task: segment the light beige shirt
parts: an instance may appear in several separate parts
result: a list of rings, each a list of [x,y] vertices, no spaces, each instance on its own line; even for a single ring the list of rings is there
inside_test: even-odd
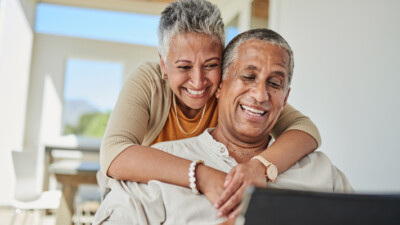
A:
[[[147,184],[133,182],[112,180],[111,187],[111,191],[104,200],[97,211],[93,224],[166,224],[219,224],[226,219],[215,216],[217,212],[205,196],[193,194],[190,189],[157,181],[151,181]],[[324,153],[317,151],[306,156],[284,173],[280,174],[276,182],[267,184],[269,187],[303,190],[324,191],[333,192],[350,192],[354,191],[343,173],[335,167]],[[225,172],[229,172],[231,168],[238,164],[229,154],[228,150],[225,145],[214,140],[209,132],[213,129],[208,129],[204,133],[197,137],[175,141],[159,143],[153,146],[166,152],[191,160],[196,160],[200,159],[204,160],[206,165]]]

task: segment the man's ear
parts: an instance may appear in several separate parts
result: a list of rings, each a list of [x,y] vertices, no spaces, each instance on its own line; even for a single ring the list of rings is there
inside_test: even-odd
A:
[[[291,90],[291,88],[289,87],[286,95],[284,101],[283,107],[285,107],[287,103],[288,98]]]
[[[219,85],[215,95],[216,95],[216,98],[219,99],[221,92],[220,94],[222,85],[223,80]]]

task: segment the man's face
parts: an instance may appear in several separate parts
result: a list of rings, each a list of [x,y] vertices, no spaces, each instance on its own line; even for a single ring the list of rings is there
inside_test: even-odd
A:
[[[260,140],[264,140],[271,130],[286,103],[290,90],[288,86],[289,56],[286,50],[280,47],[256,40],[249,40],[238,47],[236,60],[229,66],[226,76],[217,92],[217,96],[219,99],[219,126],[221,126],[232,135],[239,140],[250,142],[256,142]]]

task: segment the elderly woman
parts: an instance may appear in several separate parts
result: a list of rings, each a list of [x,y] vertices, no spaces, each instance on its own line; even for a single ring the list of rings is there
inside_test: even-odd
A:
[[[189,188],[188,170],[191,162],[148,146],[154,143],[191,137],[201,134],[206,128],[215,127],[217,119],[217,103],[215,94],[221,80],[221,64],[224,41],[224,26],[219,10],[215,5],[203,0],[179,0],[169,4],[162,14],[159,26],[159,47],[160,63],[145,63],[133,72],[125,81],[117,103],[111,115],[101,147],[101,171],[111,178],[146,183],[150,180],[157,180]],[[274,144],[264,151],[261,155],[277,167],[279,173],[283,172],[304,156],[316,149],[320,142],[318,130],[310,120],[290,106],[286,106],[273,130],[276,140]],[[217,208],[223,206],[225,212],[236,207],[239,199],[235,197],[235,191],[245,183],[248,184],[257,179],[265,179],[265,173],[256,172],[249,164],[236,166],[235,173],[228,175],[202,164],[196,168],[196,183],[198,188]],[[263,112],[250,108],[244,108],[245,111],[256,116]]]

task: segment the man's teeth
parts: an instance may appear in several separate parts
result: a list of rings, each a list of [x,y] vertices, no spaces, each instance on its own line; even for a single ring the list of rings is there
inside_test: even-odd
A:
[[[264,111],[256,109],[243,105],[241,105],[242,109],[243,109],[248,113],[251,115],[257,116],[261,116],[265,114],[267,112],[265,111]]]
[[[190,94],[195,95],[200,95],[204,93],[206,89],[205,89],[198,91],[193,90],[186,88],[186,89]]]

